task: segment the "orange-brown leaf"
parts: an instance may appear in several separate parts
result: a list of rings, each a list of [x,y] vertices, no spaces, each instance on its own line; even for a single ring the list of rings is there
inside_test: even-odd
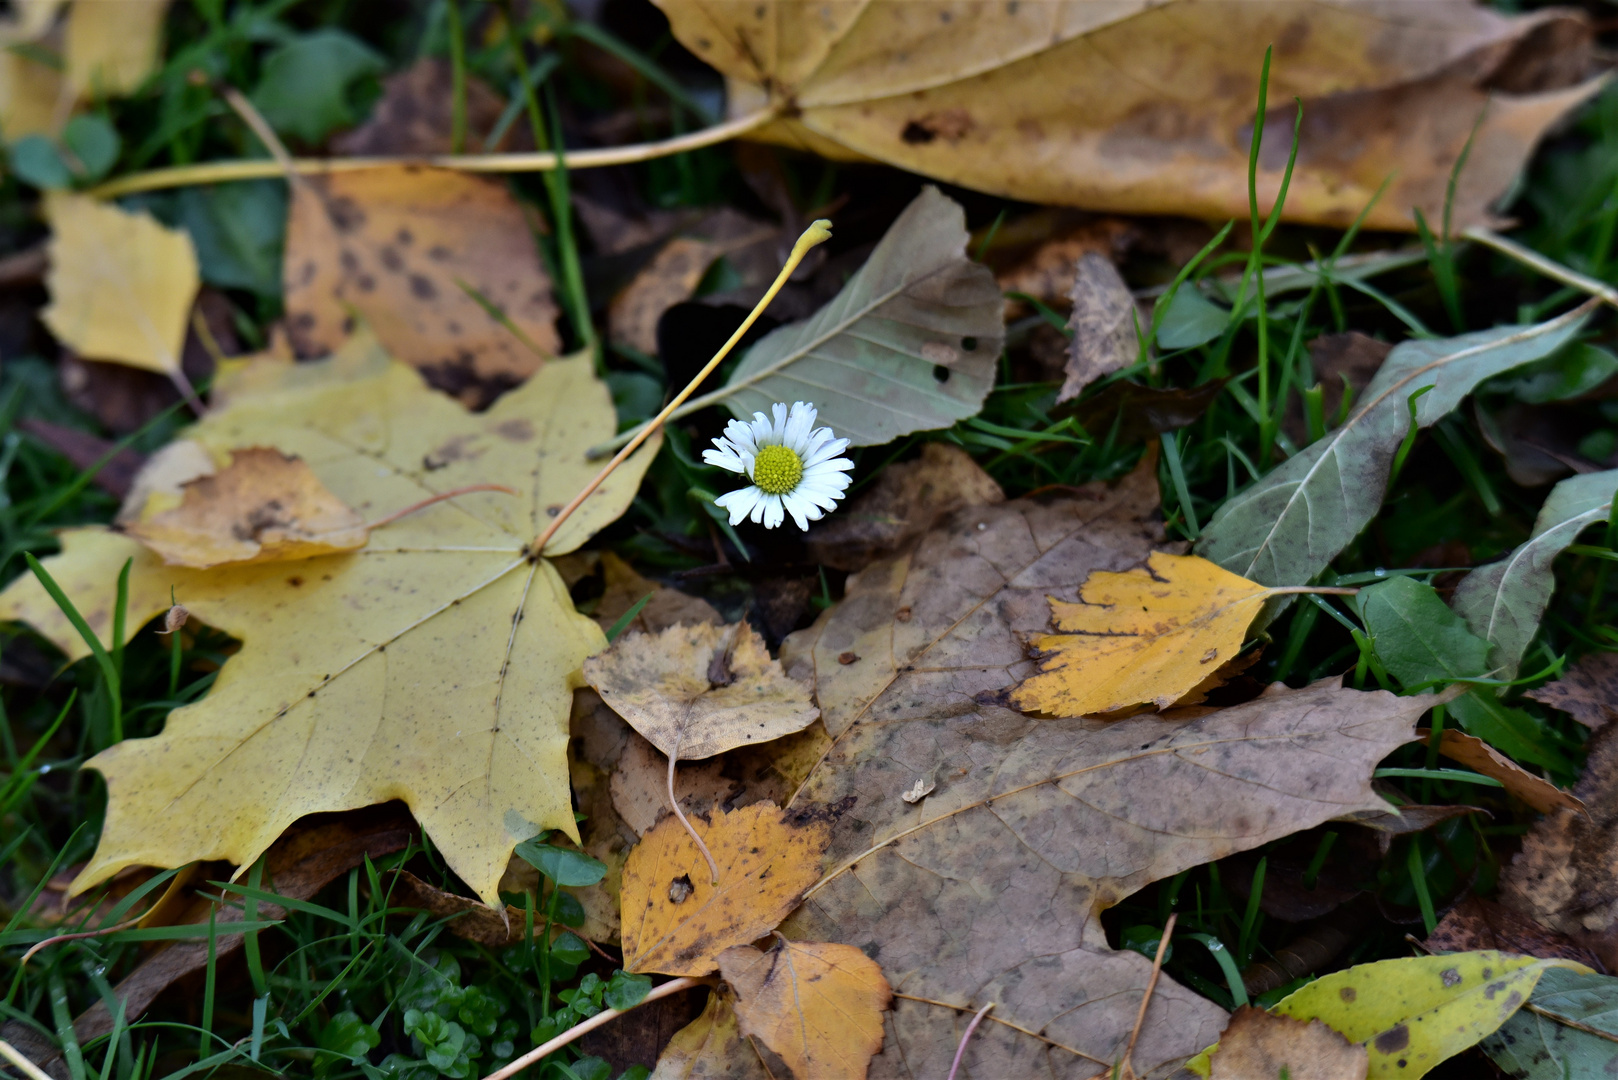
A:
[[[718,957],[721,974],[735,995],[734,1007],[743,1032],[760,1040],[784,1060],[797,1080],[864,1080],[869,1060],[883,1045],[883,1017],[893,993],[878,964],[852,945],[817,942],[792,942],[780,937],[768,953],[744,944],[726,950]]]
[[[623,871],[621,902],[624,968],[629,971],[698,976],[716,971],[718,955],[731,946],[751,942],[769,933],[797,904],[804,890],[819,877],[822,856],[831,835],[827,816],[790,814],[765,801],[727,813],[721,810],[691,822],[717,861],[720,878],[716,887],[703,857],[676,818],[666,817],[631,851]]]

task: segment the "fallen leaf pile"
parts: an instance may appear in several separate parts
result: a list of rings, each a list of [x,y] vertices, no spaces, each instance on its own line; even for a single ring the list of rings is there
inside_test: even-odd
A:
[[[131,558],[128,634],[170,607],[171,589],[195,617],[244,642],[206,699],[171,714],[161,736],[121,743],[92,760],[109,784],[109,815],[96,854],[74,884],[81,890],[130,865],[177,866],[201,857],[247,866],[292,822],[307,814],[403,798],[461,877],[489,904],[514,845],[545,828],[576,835],[567,776],[567,717],[580,662],[604,644],[599,627],[578,613],[551,563],[527,552],[549,516],[597,471],[584,452],[615,427],[609,397],[583,357],[553,362],[483,414],[472,414],[428,388],[414,371],[389,358],[369,335],[359,334],[329,360],[300,365],[269,357],[245,362],[220,377],[217,409],[189,434],[213,454],[266,446],[300,458],[335,498],[372,518],[472,484],[505,482],[524,496],[482,491],[442,501],[376,530],[359,551],[286,562],[226,564],[207,571],[168,567],[134,540],[96,527],[63,533],[63,553],[45,564],[106,644],[112,621],[111,581]],[[566,553],[623,510],[651,456],[648,451],[625,465],[553,538],[547,552]],[[0,616],[32,623],[72,658],[87,648],[36,581],[24,577],[0,596]]]

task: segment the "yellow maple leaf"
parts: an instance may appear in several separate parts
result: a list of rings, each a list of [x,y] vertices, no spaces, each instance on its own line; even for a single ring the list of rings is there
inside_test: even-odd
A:
[[[1123,572],[1096,571],[1084,581],[1077,604],[1050,599],[1053,623],[1062,633],[1039,636],[1031,643],[1046,655],[1040,670],[1009,693],[1009,701],[1019,709],[1061,716],[1086,716],[1149,702],[1164,707],[1176,702],[1235,656],[1263,601],[1277,592],[1229,572],[1202,557],[1152,553],[1145,567]]]
[[[161,58],[162,31],[170,0],[73,0],[65,29],[64,58],[68,84],[78,96],[118,96],[133,93],[156,68]]]
[[[707,862],[677,818],[665,817],[632,849],[624,866],[621,891],[623,958],[626,971],[698,976],[717,970],[719,953],[734,945],[745,944],[770,933],[797,904],[804,890],[819,876],[821,857],[830,838],[830,820],[827,814],[792,814],[766,801],[731,811],[714,810],[708,819],[694,818],[691,823],[711,851],[719,867],[719,885],[712,882]]]
[[[52,301],[40,316],[57,338],[86,358],[117,362],[179,378],[188,317],[200,283],[197,254],[187,233],[164,227],[147,213],[127,211],[87,196],[52,192],[45,199],[46,216],[54,234],[49,245],[50,270],[46,280]]]
[[[331,494],[371,519],[470,483],[508,481],[523,497],[487,492],[455,496],[373,530],[366,548],[296,562],[233,564],[206,570],[169,567],[131,538],[99,528],[66,530],[61,554],[44,563],[98,635],[109,639],[115,576],[130,558],[129,634],[170,605],[170,588],[195,617],[244,641],[204,700],[172,713],[160,735],[118,744],[89,761],[108,781],[109,807],[100,846],[73,886],[80,891],[133,864],[174,866],[202,858],[248,865],[291,823],[304,815],[404,799],[460,877],[491,905],[514,845],[544,828],[576,836],[566,758],[570,704],[582,659],[606,645],[600,627],[575,611],[559,573],[528,548],[553,513],[598,471],[585,450],[615,430],[611,397],[584,356],[556,361],[479,415],[428,389],[414,370],[389,358],[366,333],[328,360],[301,364],[270,357],[225,367],[219,378],[224,403],[189,434],[217,457],[233,446],[270,446],[302,458]],[[556,533],[546,554],[570,551],[627,507],[656,448],[655,441],[621,467]],[[37,582],[25,576],[0,595],[0,618],[27,621],[75,659],[87,650]]]
[[[722,977],[735,995],[734,1007],[742,1033],[758,1038],[781,1057],[798,1080],[864,1080],[870,1058],[882,1047],[884,1014],[893,994],[879,964],[854,946],[833,943],[789,941],[778,935],[776,945],[766,953],[746,944],[725,950],[718,959]]]

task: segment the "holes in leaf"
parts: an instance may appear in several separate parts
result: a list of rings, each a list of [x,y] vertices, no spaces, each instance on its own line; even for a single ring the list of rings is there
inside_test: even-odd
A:
[[[933,367],[933,376],[936,381],[941,384],[947,383],[951,375],[950,369],[944,365],[936,363]]]

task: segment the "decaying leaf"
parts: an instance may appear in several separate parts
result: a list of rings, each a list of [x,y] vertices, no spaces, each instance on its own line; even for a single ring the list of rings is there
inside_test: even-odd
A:
[[[1365,964],[1327,975],[1301,988],[1274,1006],[1274,1013],[1299,1019],[1318,1019],[1368,1051],[1370,1080],[1422,1077],[1439,1063],[1472,1046],[1493,1032],[1522,1006],[1544,973],[1556,967],[1584,972],[1583,966],[1561,959],[1540,959],[1488,951],[1433,956],[1406,957]]]
[[[1495,901],[1474,895],[1466,896],[1447,912],[1434,930],[1422,944],[1429,952],[1442,953],[1488,950],[1545,958],[1560,957],[1594,968],[1600,967],[1600,962],[1595,955],[1562,933],[1548,929],[1534,920]]]
[[[1369,786],[1372,768],[1391,748],[1406,741],[1427,701],[1320,685],[1271,693],[1188,723],[1141,715],[1102,726],[1087,720],[1037,720],[977,700],[1014,686],[1032,671],[1022,641],[1047,625],[1049,596],[1072,602],[1091,571],[1136,567],[1161,540],[1155,472],[1145,468],[1118,483],[957,511],[906,552],[849,576],[843,601],[782,646],[787,671],[813,677],[827,730],[836,741],[795,798],[795,805],[854,803],[834,826],[827,871],[781,931],[790,937],[852,944],[877,959],[896,993],[883,1050],[872,1064],[873,1076],[943,1076],[975,1008],[992,999],[998,1006],[968,1044],[963,1065],[973,1076],[1090,1075],[1112,1067],[1129,1038],[1152,965],[1136,952],[1109,950],[1096,914],[1150,881],[1357,810],[1386,808]],[[1132,1061],[1141,1075],[1161,1075],[1216,1040],[1225,1013],[1165,977],[1158,981]],[[937,787],[914,805],[902,798],[918,778],[932,775]]]
[[[493,948],[502,948],[522,939],[525,916],[523,911],[510,905],[495,909],[474,900],[442,890],[405,870],[395,870],[387,878],[389,907],[418,908],[446,921],[446,927],[451,934]]]
[[[528,377],[561,347],[555,327],[556,305],[521,205],[499,183],[449,170],[400,167],[370,169],[307,179],[294,185],[287,230],[284,272],[285,302],[292,341],[302,355],[317,355],[336,349],[351,330],[351,310],[360,312],[392,355],[422,371],[430,383],[473,404],[483,404]],[[485,309],[468,289],[496,307],[527,339],[528,344]]]
[[[421,156],[452,153],[454,75],[451,61],[443,57],[422,56],[409,67],[382,79],[382,94],[364,124],[331,140],[332,149],[339,154],[353,156]],[[496,145],[485,147],[485,136],[496,128],[504,108],[504,99],[479,78],[468,74],[464,79],[467,152],[510,150],[520,125],[511,125]]]
[[[687,403],[684,412],[719,402],[744,419],[778,401],[811,400],[818,408],[820,421],[856,445],[878,445],[914,431],[944,427],[979,410],[992,384],[1004,337],[1001,296],[990,271],[966,258],[967,231],[962,207],[929,186],[899,216],[862,267],[846,283],[838,295],[807,320],[775,329],[747,352],[722,389]]]
[[[761,1041],[784,1060],[796,1080],[864,1080],[869,1060],[883,1043],[883,1016],[893,995],[879,965],[858,949],[847,945],[817,942],[794,942],[778,936],[773,947],[763,952],[749,945],[732,946],[717,957],[721,974],[734,995],[733,1004],[742,1032]]]
[[[610,785],[613,804],[626,825],[639,836],[645,835],[669,809],[667,789],[667,758],[638,733],[630,738],[612,771]],[[740,786],[724,775],[723,763],[715,759],[697,764],[687,763],[677,769],[674,782],[676,796],[687,815],[704,812],[723,803]]]
[[[620,557],[609,551],[579,553],[596,559],[603,579],[603,592],[592,616],[604,630],[609,630],[641,601],[646,600],[645,605],[622,631],[654,633],[679,624],[724,623],[721,614],[707,601],[645,578]]]
[[[1112,211],[1246,219],[1250,132],[1264,47],[1274,43],[1269,116],[1257,180],[1261,209],[1270,206],[1285,170],[1295,96],[1302,99],[1304,128],[1285,213],[1290,220],[1345,226],[1369,205],[1382,182],[1394,178],[1366,221],[1370,228],[1411,230],[1413,207],[1438,221],[1453,163],[1471,139],[1471,157],[1455,194],[1454,217],[1462,225],[1486,219],[1488,204],[1512,182],[1545,129],[1595,90],[1599,81],[1581,83],[1589,55],[1589,27],[1577,17],[1554,11],[1513,19],[1468,2],[1324,4],[1299,0],[1215,5],[1141,0],[1019,4],[756,4],[748,0],[658,0],[681,44],[726,75],[733,115],[776,105],[784,114],[755,136],[843,159],[873,159],[946,181],[1025,201]]]
[[[1205,559],[1155,552],[1144,567],[1121,573],[1098,571],[1087,577],[1076,604],[1051,599],[1052,622],[1061,633],[1036,637],[1031,643],[1045,658],[1038,673],[1023,681],[1007,698],[1018,709],[1060,716],[1082,716],[1107,712],[1149,701],[1164,708],[1180,700],[1237,655],[1249,624],[1271,591],[1230,573]]]
[[[1502,560],[1471,570],[1456,588],[1451,604],[1467,623],[1472,632],[1490,644],[1489,663],[1497,678],[1509,680],[1517,676],[1519,664],[1534,636],[1555,587],[1553,564],[1557,556],[1577,539],[1582,530],[1609,519],[1618,482],[1618,469],[1575,476],[1556,484],[1537,515],[1531,537]]]
[[[1366,1048],[1353,1044],[1320,1020],[1300,1021],[1246,1005],[1236,1010],[1209,1059],[1210,1080],[1254,1080],[1287,1075],[1293,1080],[1362,1080],[1366,1075],[1368,1063]]]
[[[746,623],[724,626],[705,624],[675,626],[655,635],[633,633],[622,636],[605,651],[584,661],[584,677],[606,702],[666,756],[698,760],[747,744],[767,742],[803,729],[819,716],[804,685],[786,676],[757,631]]]
[[[964,507],[1004,502],[1004,490],[963,450],[947,442],[927,442],[916,460],[886,466],[869,489],[834,514],[812,525],[806,536],[810,560],[841,570],[860,570],[878,556],[892,554],[930,528],[939,518]]]
[[[768,1074],[743,1035],[735,1012],[725,994],[710,993],[704,1012],[690,1024],[676,1033],[661,1053],[649,1080],[769,1080]]]
[[[51,268],[46,279],[52,302],[40,316],[58,339],[86,358],[119,362],[173,377],[180,374],[187,321],[201,282],[196,254],[188,234],[162,226],[148,213],[127,211],[87,196],[53,192],[46,195],[45,212],[54,234],[49,247]],[[114,0],[103,0],[107,6],[119,6]]]
[[[1084,388],[1097,379],[1134,364],[1139,354],[1139,337],[1136,324],[1137,314],[1133,295],[1110,259],[1098,253],[1087,252],[1078,259],[1076,276],[1070,294],[1072,309],[1068,325],[1073,334],[1063,384],[1057,398],[1058,403],[1077,397]]]
[[[222,404],[189,434],[213,454],[242,446],[270,446],[303,459],[336,498],[370,517],[479,482],[506,482],[524,497],[485,492],[455,496],[377,529],[363,550],[287,564],[261,563],[202,570],[168,567],[130,538],[96,527],[65,531],[62,553],[45,564],[104,642],[112,629],[113,582],[131,557],[127,635],[169,608],[171,587],[196,618],[244,641],[205,699],[170,714],[161,736],[122,742],[92,760],[109,784],[109,809],[99,848],[74,886],[85,889],[129,865],[175,866],[203,857],[248,865],[293,821],[307,814],[400,798],[409,804],[453,870],[489,904],[515,844],[545,828],[577,836],[567,779],[568,711],[581,660],[604,645],[601,629],[578,613],[552,565],[527,553],[549,516],[599,471],[584,453],[616,427],[610,397],[584,357],[554,362],[483,414],[469,414],[361,334],[329,361],[298,364],[266,357],[225,371],[219,377]],[[547,551],[567,552],[623,511],[651,458],[645,452],[622,467],[557,533]],[[87,654],[83,642],[35,580],[20,577],[0,598],[0,617],[29,622],[72,658]]]
[[[135,91],[158,66],[162,53],[162,28],[171,0],[74,0],[69,9],[64,42],[65,75],[69,86],[78,97],[126,95]]]
[[[1608,971],[1618,970],[1618,831],[1618,730],[1609,724],[1597,730],[1589,742],[1585,771],[1571,792],[1588,808],[1588,815],[1564,809],[1541,818],[1524,838],[1522,848],[1501,875],[1499,900],[1507,906],[1570,938],[1594,952]]]
[[[1121,443],[1155,443],[1157,435],[1189,426],[1201,417],[1223,390],[1226,380],[1214,379],[1192,388],[1152,387],[1124,380],[1113,382],[1094,395],[1052,409],[1053,419],[1071,415],[1089,432],[1099,438],[1111,438]]]
[[[1499,327],[1450,339],[1407,341],[1394,348],[1343,424],[1292,457],[1220,507],[1198,543],[1197,552],[1231,571],[1265,585],[1301,585],[1315,578],[1367,524],[1381,505],[1394,456],[1411,425],[1427,428],[1449,413],[1484,379],[1550,354],[1577,334],[1586,317],[1583,308],[1537,325]]]
[[[202,569],[228,563],[280,562],[304,559],[362,548],[369,537],[363,519],[328,490],[307,463],[272,448],[252,447],[229,451],[229,463],[212,474],[185,481],[177,497],[154,491],[136,517],[121,528],[161,557],[166,564]]]
[[[1560,678],[1528,692],[1525,696],[1567,713],[1585,726],[1594,729],[1618,717],[1618,653],[1601,652],[1588,654],[1572,664]]]
[[[1561,808],[1585,813],[1585,806],[1578,798],[1525,769],[1497,751],[1484,741],[1466,733],[1447,728],[1440,735],[1439,753],[1478,772],[1500,781],[1506,791],[1542,814]]]
[[[820,861],[832,828],[827,813],[795,814],[763,801],[731,812],[719,810],[691,821],[719,865],[719,883],[714,885],[705,860],[677,819],[666,817],[631,851],[623,870],[621,898],[624,968],[629,971],[702,976],[717,970],[719,953],[734,945],[745,944],[767,935],[798,902],[806,888],[820,875]]]

